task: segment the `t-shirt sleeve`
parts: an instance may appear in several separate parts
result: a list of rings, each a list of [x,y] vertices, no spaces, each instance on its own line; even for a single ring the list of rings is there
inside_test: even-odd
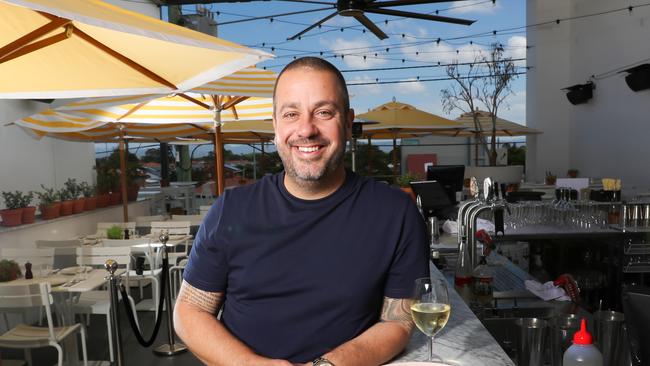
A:
[[[405,210],[401,224],[401,233],[388,274],[384,291],[384,296],[392,298],[411,298],[415,279],[429,276],[428,254],[425,225],[415,205],[409,201]]]
[[[219,228],[223,223],[224,204],[227,195],[221,195],[212,206],[205,218],[196,235],[183,276],[184,280],[194,287],[207,292],[224,292],[226,288],[228,272],[226,245],[218,236]]]

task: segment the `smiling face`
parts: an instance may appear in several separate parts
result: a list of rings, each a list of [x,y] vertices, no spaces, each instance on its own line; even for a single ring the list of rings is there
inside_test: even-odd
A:
[[[277,83],[274,104],[274,125],[277,149],[285,168],[285,183],[289,189],[292,184],[300,188],[326,189],[332,185],[341,184],[345,177],[343,162],[346,140],[350,135],[353,112],[345,108],[336,76],[332,72],[318,70],[308,67],[299,67],[284,71]]]

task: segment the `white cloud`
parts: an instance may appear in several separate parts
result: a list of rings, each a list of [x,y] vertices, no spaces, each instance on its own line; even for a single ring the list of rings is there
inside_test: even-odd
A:
[[[494,4],[489,2],[486,3],[485,0],[470,0],[468,1],[455,1],[450,4],[449,8],[453,8],[450,11],[451,14],[466,14],[470,13],[483,14],[492,14],[496,12],[500,7],[500,1],[498,1]]]
[[[526,49],[527,41],[526,37],[520,36],[513,36],[508,39],[506,49],[505,56],[513,58],[513,59],[526,58]],[[527,62],[523,61],[518,61],[520,62],[516,62],[516,65],[521,66],[525,66]]]
[[[349,86],[349,92],[353,100],[364,95],[372,94],[373,95],[385,94],[385,87],[380,84],[375,84],[373,85],[369,85]],[[361,83],[374,83],[377,81],[373,78],[367,75],[362,75],[360,76],[356,76],[350,79],[346,79],[348,84]]]
[[[331,51],[335,52],[337,54],[345,54],[343,61],[348,67],[353,68],[361,69],[375,67],[386,63],[386,60],[379,58],[375,58],[373,53],[369,52],[366,54],[363,52],[373,46],[371,43],[364,39],[355,39],[349,40],[341,38],[336,38],[334,41],[321,39],[321,43]]]
[[[512,94],[508,97],[502,105],[498,114],[501,117],[516,123],[522,124],[526,124],[526,90],[519,90]]]
[[[410,81],[404,83],[394,84],[392,89],[394,90],[396,94],[404,95],[417,94],[421,94],[427,91],[425,83],[417,81],[415,78],[408,78],[403,80]]]

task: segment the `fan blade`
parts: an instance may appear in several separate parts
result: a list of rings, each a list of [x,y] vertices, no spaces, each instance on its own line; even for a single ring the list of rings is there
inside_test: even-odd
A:
[[[267,2],[272,0],[199,0],[195,0],[191,3],[230,3],[251,2],[262,1]],[[295,2],[302,3],[314,4],[327,5],[331,5],[335,7],[336,3],[320,1],[304,0],[278,0],[281,1]],[[180,5],[185,4],[189,1],[185,0],[168,0],[165,2],[169,5]]]
[[[335,12],[313,24],[307,28],[291,37],[287,38],[287,40],[293,40],[308,32],[309,31],[323,23],[332,18],[338,14],[339,13]]]
[[[307,10],[293,12],[277,14],[264,16],[247,18],[231,21],[224,22],[220,22],[219,25],[224,25],[244,22],[257,20],[264,19],[274,18],[291,15],[301,14],[320,11],[326,10],[330,10],[333,8],[329,7],[323,8]]]
[[[397,1],[393,1],[375,2],[368,6],[375,7],[389,7],[400,6],[411,5],[426,4],[439,3],[448,2],[451,0],[401,0]],[[465,1],[463,0],[456,0],[459,1]]]
[[[465,25],[469,25],[473,24],[476,20],[468,20],[441,16],[409,12],[386,9],[380,9],[368,8],[363,11],[370,13],[374,13],[379,14],[396,16],[421,19],[435,21]]]
[[[369,30],[380,39],[382,40],[388,38],[388,36],[379,28],[368,18],[364,15],[362,14],[358,14],[360,15],[354,15],[355,20],[356,19]]]

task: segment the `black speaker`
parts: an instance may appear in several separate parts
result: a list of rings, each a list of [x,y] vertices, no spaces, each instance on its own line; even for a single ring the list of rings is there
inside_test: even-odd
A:
[[[625,71],[629,73],[625,78],[627,84],[630,89],[636,92],[650,88],[650,64],[644,64],[625,70]]]
[[[362,136],[363,128],[363,124],[361,123],[354,122],[352,125],[352,137],[355,138],[359,138]]]
[[[567,90],[567,98],[571,104],[576,105],[585,103],[593,97],[593,89],[595,88],[594,83],[590,82],[585,84],[579,84],[568,87],[562,90]]]

